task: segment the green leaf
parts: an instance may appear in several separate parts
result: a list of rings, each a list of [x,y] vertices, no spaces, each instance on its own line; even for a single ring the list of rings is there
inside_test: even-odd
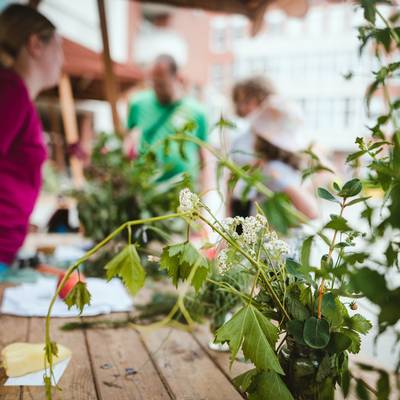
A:
[[[273,371],[263,371],[253,377],[251,386],[247,389],[249,393],[248,400],[295,400],[285,384],[277,373]]]
[[[357,398],[361,400],[368,400],[370,399],[369,392],[364,383],[362,380],[357,379],[356,384],[356,390]]]
[[[355,289],[363,293],[368,299],[377,304],[382,304],[386,301],[387,291],[386,282],[384,276],[378,272],[374,270],[365,267],[360,269],[353,275],[352,279],[352,283]]]
[[[390,398],[390,385],[389,376],[387,372],[383,370],[379,370],[380,376],[377,383],[377,390],[378,394],[377,399],[380,400],[385,400]]]
[[[304,325],[304,321],[294,320],[289,320],[286,325],[286,328],[289,335],[293,337],[296,342],[301,345],[306,345],[303,338]]]
[[[350,197],[352,197],[357,195],[361,192],[362,188],[362,184],[360,180],[356,178],[345,183],[338,195],[345,198]]]
[[[58,347],[56,342],[52,341],[48,342],[50,343],[46,343],[45,348],[44,347],[46,359],[49,364],[52,363],[53,355],[57,357],[58,353]]]
[[[343,232],[350,231],[351,229],[347,223],[347,221],[344,217],[336,215],[331,215],[331,219],[325,226],[325,228],[330,229],[337,230],[335,231]]]
[[[358,203],[363,202],[364,202],[370,198],[370,196],[366,197],[361,197],[353,200],[346,204],[346,206],[351,206]]]
[[[361,315],[359,314],[355,314],[355,315],[346,321],[349,328],[362,334],[366,334],[371,330],[372,326],[371,322],[369,321]]]
[[[349,336],[344,333],[338,332],[334,332],[331,334],[331,338],[327,347],[326,346],[326,351],[330,353],[331,354],[336,353],[340,353],[348,349],[352,344],[352,340]]]
[[[109,261],[105,267],[107,280],[109,281],[114,277],[119,276],[122,280],[124,284],[132,294],[136,294],[144,285],[145,279],[145,271],[141,264],[140,258],[137,252],[135,245],[129,244],[118,254],[113,259]]]
[[[199,290],[206,279],[209,271],[209,266],[208,262],[205,258],[192,244],[187,242],[164,247],[161,257],[160,263],[161,269],[166,269],[168,274],[172,279],[174,284],[177,286],[180,280],[183,281],[187,280],[193,268],[197,268],[190,283],[195,289],[197,291]]]
[[[328,322],[324,319],[318,319],[314,317],[311,317],[305,321],[304,329],[303,334],[303,338],[306,344],[312,348],[319,349],[326,347],[330,339],[329,326]]]
[[[244,392],[246,392],[250,386],[252,382],[253,377],[258,374],[258,372],[256,368],[255,368],[248,371],[247,371],[240,375],[234,378],[233,381],[234,385],[239,388]]]
[[[228,342],[231,350],[231,364],[234,361],[240,348],[242,348],[244,356],[252,361],[257,368],[265,370],[272,370],[283,375],[283,372],[273,348],[278,338],[278,328],[271,323],[265,316],[252,305],[247,305],[241,309],[226,323],[220,328],[216,332],[215,342],[220,343]]]
[[[346,159],[346,163],[348,163],[357,159],[361,157],[367,153],[367,150],[362,150],[358,151],[349,155]]]
[[[64,301],[67,305],[69,310],[72,306],[76,306],[80,311],[82,313],[85,305],[90,305],[91,296],[88,290],[85,282],[79,281],[75,285],[72,289],[67,296]]]
[[[332,328],[335,328],[341,325],[343,321],[343,316],[340,309],[337,305],[337,300],[332,293],[326,293],[323,297],[322,302],[322,306],[321,308],[322,314],[330,323]]]
[[[356,332],[349,329],[342,329],[342,333],[343,333],[350,338],[352,342],[350,347],[348,348],[349,352],[355,354],[359,353],[361,346],[361,339],[360,335]]]
[[[323,199],[334,202],[338,203],[339,201],[327,190],[321,187],[320,186],[317,190],[318,196]]]
[[[301,255],[300,260],[302,265],[306,265],[306,266],[310,265],[310,260],[311,248],[314,237],[315,236],[309,236],[308,238],[304,240],[301,250]]]

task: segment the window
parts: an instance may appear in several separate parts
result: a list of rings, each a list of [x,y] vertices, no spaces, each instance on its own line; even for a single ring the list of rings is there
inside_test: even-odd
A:
[[[221,90],[223,89],[224,85],[224,65],[222,64],[213,64],[211,70],[211,80],[212,84],[216,89]]]
[[[212,21],[210,35],[211,33],[211,47],[212,51],[217,52],[225,52],[227,49],[227,33],[226,24],[224,20],[220,19],[215,19]]]

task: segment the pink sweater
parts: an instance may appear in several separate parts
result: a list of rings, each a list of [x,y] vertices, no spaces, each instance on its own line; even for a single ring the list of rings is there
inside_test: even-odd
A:
[[[38,196],[42,182],[41,171],[42,165],[47,156],[40,120],[23,81],[15,72],[0,68],[0,262],[8,264],[13,261],[27,234],[29,219]]]

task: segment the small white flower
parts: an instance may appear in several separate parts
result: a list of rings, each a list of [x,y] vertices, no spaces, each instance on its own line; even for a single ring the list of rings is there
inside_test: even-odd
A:
[[[256,244],[259,237],[260,231],[265,227],[266,223],[266,219],[262,216],[257,215],[256,217],[252,216],[245,218],[242,223],[242,234],[241,236],[244,242],[250,246],[252,246]]]
[[[198,196],[190,191],[188,188],[187,188],[180,190],[179,199],[180,204],[179,209],[179,211],[184,212],[195,212],[200,202],[200,200]]]
[[[269,241],[265,244],[265,248],[271,255],[276,256],[281,256],[285,254],[288,254],[290,249],[289,248],[288,244],[282,240],[278,239],[274,239]]]
[[[218,253],[217,258],[217,264],[219,272],[222,274],[226,273],[230,268],[231,266],[229,262],[228,261],[228,256],[227,249],[223,249]]]

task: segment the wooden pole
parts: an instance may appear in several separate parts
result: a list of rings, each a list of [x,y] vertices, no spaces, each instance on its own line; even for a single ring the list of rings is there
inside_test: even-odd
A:
[[[113,65],[110,53],[109,39],[108,35],[106,13],[105,7],[104,0],[97,0],[100,23],[101,32],[103,45],[103,57],[105,76],[105,83],[106,95],[111,107],[113,122],[115,131],[119,136],[123,137],[124,131],[118,114],[117,107],[117,100],[118,96],[115,76],[113,70]]]
[[[60,103],[66,139],[67,144],[74,144],[78,142],[79,138],[76,113],[72,91],[71,83],[68,75],[63,72],[59,83]],[[77,188],[82,188],[84,181],[83,169],[81,161],[75,156],[71,154],[70,159],[71,172],[74,185]]]

